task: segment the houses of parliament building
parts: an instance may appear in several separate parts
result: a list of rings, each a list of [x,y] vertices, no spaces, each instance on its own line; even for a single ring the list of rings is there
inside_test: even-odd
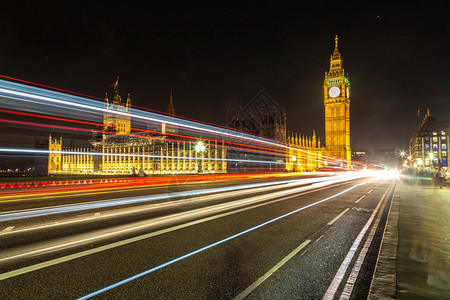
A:
[[[170,130],[163,122],[158,133],[140,132],[134,135],[129,113],[131,108],[131,100],[130,93],[124,102],[119,94],[118,79],[114,85],[114,94],[111,100],[106,94],[102,134],[91,139],[89,147],[80,148],[72,147],[64,147],[62,137],[48,136],[48,174],[55,174],[173,174],[226,173],[230,167],[226,160],[232,158],[232,152],[228,153],[224,141],[216,141],[207,145],[203,151],[196,151],[189,140],[168,138]],[[285,110],[264,91],[260,91],[253,99],[232,118],[227,115],[227,127],[274,139],[287,145],[285,155],[277,162],[283,166],[277,169],[292,172],[315,171],[331,162],[339,161],[341,166],[346,165],[349,169],[351,162],[350,133],[350,82],[348,76],[344,71],[342,58],[338,48],[338,39],[336,35],[334,50],[330,58],[330,70],[326,72],[323,85],[325,113],[325,142],[315,135],[315,130],[310,136],[287,132],[287,118]],[[168,115],[176,115],[171,92],[169,102]]]

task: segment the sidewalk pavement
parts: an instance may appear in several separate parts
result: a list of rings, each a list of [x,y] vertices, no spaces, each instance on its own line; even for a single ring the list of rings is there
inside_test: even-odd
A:
[[[392,205],[384,235],[376,268],[369,294],[369,299],[450,299],[450,187],[435,187],[433,181],[424,179],[418,180],[405,179],[399,178],[394,192]]]

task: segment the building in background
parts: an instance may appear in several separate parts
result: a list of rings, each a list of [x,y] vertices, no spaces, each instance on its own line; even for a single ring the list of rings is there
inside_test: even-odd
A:
[[[448,154],[450,134],[450,121],[437,121],[431,114],[429,108],[419,125],[418,130],[411,139],[409,145],[409,155],[410,167],[417,169],[425,169],[431,171],[440,168],[448,169]]]
[[[359,162],[364,164],[369,162],[369,158],[370,154],[368,150],[366,149],[352,149],[352,161],[355,162]]]
[[[285,152],[278,156],[253,156],[254,159],[268,161],[273,160],[272,164],[260,165],[262,164],[236,163],[233,171],[285,171],[292,172],[315,171],[322,165],[322,158],[324,149],[314,131],[312,136],[300,135],[296,133],[287,134],[287,119],[285,110],[272,98],[264,91],[260,91],[243,109],[239,109],[235,117],[230,120],[227,119],[227,126],[242,131],[248,132],[272,139],[284,143],[287,147]],[[228,158],[233,159],[243,160],[248,157],[246,153],[234,151],[229,151]]]
[[[402,158],[400,155],[398,150],[394,148],[387,148],[383,149],[375,149],[372,155],[370,155],[370,162],[375,166],[383,168],[397,168],[401,167],[402,163]]]
[[[177,129],[167,125],[163,122],[159,128],[149,128],[149,130],[137,130],[132,128],[131,111],[131,98],[129,93],[125,102],[119,94],[118,78],[113,86],[114,94],[111,101],[106,94],[105,101],[105,111],[103,115],[102,135],[94,134],[89,147],[68,147],[64,145],[62,136],[55,138],[50,135],[48,142],[48,174],[138,174],[142,176],[156,174],[225,173],[227,169],[226,152],[223,141],[195,141],[185,138],[181,138],[176,134]],[[171,92],[168,113],[172,117],[175,113]]]
[[[284,142],[286,141],[286,112],[275,100],[268,95],[268,93],[262,90],[243,108],[240,107],[235,117],[230,120],[227,119],[227,127],[255,134],[260,136],[269,138]]]
[[[335,40],[335,46],[334,51],[330,58],[330,68],[328,72],[325,72],[325,77],[323,87],[324,91],[325,119],[325,145],[327,150],[326,155],[335,158],[341,159],[346,162],[349,168],[351,164],[350,129],[350,83],[348,75],[345,74],[341,55],[338,49],[338,38],[336,35]]]
[[[286,162],[286,170],[290,172],[316,171],[323,167],[324,163],[324,156],[325,148],[321,144],[320,140],[316,136],[315,131],[313,131],[312,137],[302,135],[294,134],[289,134],[287,138],[287,145],[290,147],[287,149]]]

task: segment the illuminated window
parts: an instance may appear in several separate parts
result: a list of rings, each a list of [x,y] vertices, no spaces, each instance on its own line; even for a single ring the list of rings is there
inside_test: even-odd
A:
[[[437,132],[433,131],[432,135],[433,133],[433,135],[437,135]]]
[[[433,150],[437,150],[439,148],[438,145],[439,144],[433,144]]]
[[[446,134],[445,131],[441,131],[441,135],[445,135]]]
[[[447,166],[447,158],[442,158],[442,164],[443,166]]]
[[[433,137],[433,142],[437,142],[438,140],[438,138],[437,137]]]
[[[443,149],[441,150],[446,150],[447,149],[447,145],[446,144],[442,144],[441,148]]]
[[[441,139],[442,140],[446,140],[446,136],[442,136]]]
[[[430,145],[429,144],[425,144],[425,149],[428,150],[430,149]]]
[[[442,151],[442,156],[447,156],[447,151]]]

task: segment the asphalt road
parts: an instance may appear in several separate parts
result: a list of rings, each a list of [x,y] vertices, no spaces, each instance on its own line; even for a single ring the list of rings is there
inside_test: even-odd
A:
[[[18,210],[2,211],[0,219],[12,216],[9,221],[0,221],[0,299],[66,299],[95,296],[99,298],[136,299],[331,299],[363,299],[367,297],[391,200],[394,181],[371,178],[337,180],[305,179],[242,189],[236,189],[238,182],[216,185],[198,185],[205,194],[195,194],[195,185],[189,186],[187,195],[173,194],[180,192],[179,186],[165,191],[154,189],[151,195],[165,194],[170,197],[152,202],[142,202],[73,211],[58,211],[50,215],[41,215],[16,219]],[[67,200],[68,208],[76,209],[86,202],[105,203],[116,197],[130,199],[142,197],[141,192],[128,191],[124,194],[114,193],[94,199],[74,195]],[[36,201],[36,206],[54,209],[64,206]],[[221,186],[235,187],[226,191],[215,192],[207,190]],[[278,178],[263,181],[272,182],[285,180]],[[27,212],[34,211],[28,202]]]

